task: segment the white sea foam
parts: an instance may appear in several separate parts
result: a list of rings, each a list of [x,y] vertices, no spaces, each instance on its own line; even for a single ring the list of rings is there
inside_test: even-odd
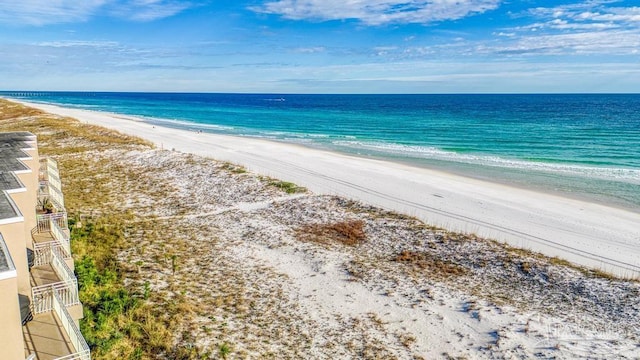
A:
[[[611,180],[621,181],[640,184],[640,170],[635,169],[604,167],[597,167],[581,165],[539,162],[505,158],[496,156],[465,154],[442,150],[434,147],[418,146],[376,142],[350,141],[334,141],[332,144],[356,150],[367,150],[396,155],[401,155],[413,158],[431,159],[486,166],[559,173]]]
[[[145,121],[159,123],[168,123],[181,126],[190,129],[215,130],[232,130],[235,128],[231,126],[226,126],[214,124],[199,123],[190,121],[174,119],[168,119],[148,117],[142,117]]]

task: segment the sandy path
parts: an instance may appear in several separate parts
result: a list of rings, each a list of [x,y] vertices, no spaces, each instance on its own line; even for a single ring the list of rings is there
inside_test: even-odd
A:
[[[453,230],[466,232],[505,241],[514,246],[538,251],[551,256],[557,256],[582,265],[599,268],[625,276],[640,276],[640,214],[619,209],[467,178],[437,171],[376,160],[353,157],[293,145],[254,139],[211,134],[153,126],[131,118],[89,111],[63,108],[50,105],[24,103],[51,113],[77,118],[82,121],[115,129],[150,140],[160,147],[206,156],[243,165],[253,171],[302,185],[317,193],[342,195],[368,203],[415,216],[429,223]]]

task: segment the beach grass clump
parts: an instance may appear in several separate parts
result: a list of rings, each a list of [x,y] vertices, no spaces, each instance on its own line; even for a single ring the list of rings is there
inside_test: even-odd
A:
[[[133,291],[124,286],[121,267],[115,256],[115,250],[125,246],[124,223],[117,214],[97,219],[85,219],[81,225],[74,219],[70,220],[72,245],[74,255],[83,254],[75,263],[75,271],[78,280],[80,301],[83,305],[83,318],[80,322],[81,331],[92,351],[92,357],[96,359],[107,358],[144,358],[158,352],[168,352],[172,343],[171,323],[154,314],[152,304],[146,300],[143,292]]]
[[[435,255],[430,252],[424,251],[412,251],[404,250],[393,257],[394,262],[409,264],[427,273],[447,277],[453,276],[457,277],[465,275],[469,273],[469,270],[462,266],[452,262],[452,261],[440,259]]]
[[[299,186],[291,182],[282,181],[271,179],[268,183],[268,185],[279,189],[287,193],[288,194],[303,193],[307,192],[307,188]]]
[[[360,220],[346,220],[346,221],[324,224],[312,224],[301,227],[296,232],[296,237],[300,240],[323,244],[327,244],[338,243],[349,246],[356,246],[365,242],[367,238],[364,229],[364,221]]]
[[[235,174],[242,174],[247,173],[247,172],[246,168],[240,165],[235,164],[228,162],[223,162],[221,167],[222,169]]]
[[[29,117],[36,116],[41,116],[45,113],[43,111],[33,108],[29,108],[17,103],[14,103],[0,98],[0,120],[7,120],[5,119],[16,120],[25,119]]]
[[[0,131],[28,131],[38,136],[39,148],[40,152],[47,155],[59,155],[77,153],[90,150],[105,149],[119,145],[136,147],[137,146],[152,148],[152,143],[137,137],[127,135],[114,130],[82,123],[77,120],[45,113],[35,109],[0,99]]]

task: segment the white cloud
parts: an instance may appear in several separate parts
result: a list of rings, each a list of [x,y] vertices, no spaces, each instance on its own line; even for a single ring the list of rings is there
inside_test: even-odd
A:
[[[640,48],[640,31],[628,31],[597,31],[562,34],[554,34],[518,37],[515,41],[508,43],[485,45],[481,45],[476,48],[476,53],[512,55],[572,55],[599,54],[611,56],[618,55],[632,55],[636,49]]]
[[[53,41],[51,42],[43,42],[36,44],[38,46],[56,48],[89,47],[92,48],[113,48],[119,46],[118,42],[108,41]]]
[[[14,1],[0,0],[0,22],[5,23],[35,25],[42,25],[56,23],[79,22],[85,21],[107,2],[106,0],[85,0],[81,1],[71,0],[30,0]]]
[[[605,12],[584,12],[577,15],[573,17],[578,20],[591,21],[600,21],[625,22],[640,22],[640,7],[635,7],[621,8],[607,8]]]
[[[119,17],[125,18],[136,21],[151,21],[172,16],[196,5],[188,1],[172,0],[136,0],[132,1],[123,1],[112,7],[112,13]]]
[[[321,46],[317,46],[319,47],[302,47],[293,49],[293,52],[307,54],[320,53],[325,52],[326,48]]]
[[[89,20],[93,16],[106,14],[135,21],[149,21],[172,16],[188,8],[198,6],[196,2],[175,0],[30,0],[12,1],[0,0],[0,23],[19,25],[40,26],[51,24],[82,22]]]
[[[640,7],[610,7],[611,3],[616,1],[600,0],[598,1],[586,1],[546,8],[542,7],[529,9],[525,15],[532,17],[532,24],[502,30],[515,34],[508,41],[503,39],[477,46],[478,53],[512,55],[574,55],[597,54],[613,56],[620,55],[632,55],[636,49],[640,48]]]
[[[368,25],[379,25],[395,23],[419,23],[423,24],[441,21],[458,19],[496,9],[503,0],[277,0],[268,2],[263,5],[249,8],[255,12],[280,15],[285,18],[295,20],[315,20],[320,21],[343,20],[356,20]]]
[[[535,18],[545,21],[535,24],[535,27],[540,28],[546,27],[559,29],[602,28],[637,28],[640,24],[640,7],[612,7],[602,6],[609,2],[599,1],[587,1],[587,2],[565,5],[549,8],[533,8],[528,11]]]

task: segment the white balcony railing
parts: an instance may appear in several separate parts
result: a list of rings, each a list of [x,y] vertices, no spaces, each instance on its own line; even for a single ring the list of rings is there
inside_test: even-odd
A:
[[[70,250],[60,243],[56,241],[48,241],[50,242],[38,243],[34,243],[34,261],[33,266],[40,266],[47,265],[51,264],[53,257],[57,255],[58,257],[66,260],[70,258]]]
[[[51,220],[55,223],[62,229],[66,229],[68,225],[68,221],[66,212],[61,212],[46,214],[41,214],[37,215],[37,232],[41,233],[42,232],[50,231],[51,227]]]
[[[60,251],[54,251],[55,247],[51,246],[50,251],[49,263],[60,280],[59,282],[37,286],[32,288],[32,303],[33,313],[37,314],[50,311],[52,305],[51,298],[54,294],[58,294],[61,298],[65,306],[71,306],[79,303],[77,279],[72,271],[66,264]],[[37,257],[41,254],[36,254],[34,261],[46,261],[46,256]]]
[[[39,181],[51,181],[51,180],[59,182],[60,180],[59,172],[57,170],[53,170],[49,167],[45,166],[41,166],[39,170]]]
[[[78,296],[77,281],[70,281],[66,282],[59,282],[38,286],[32,288],[32,311],[34,315],[48,312],[53,309],[53,298],[54,294],[57,294],[65,306],[71,306],[80,304]]]
[[[61,190],[61,186],[59,174],[57,170],[55,171],[51,171],[48,167],[48,171],[46,172],[47,176],[46,180],[56,187],[57,189]]]
[[[52,242],[40,243],[34,243],[34,257],[33,266],[39,266],[48,265],[51,260],[52,254],[51,254],[53,246],[61,246],[55,242],[51,241]]]
[[[40,180],[49,180],[46,178],[53,177],[59,179],[59,173],[58,169],[57,162],[51,158],[40,158],[40,169],[39,167],[40,174]]]
[[[54,311],[60,320],[70,340],[76,351],[76,353],[55,359],[58,360],[90,360],[90,349],[79,329],[66,309],[64,301],[58,294],[54,292],[52,298],[52,306]]]
[[[87,349],[80,352],[57,358],[53,359],[56,360],[89,360],[90,358],[90,351],[91,350]]]
[[[64,198],[60,190],[54,188],[50,183],[46,183],[45,185],[40,187],[39,198],[41,201],[48,198],[49,200],[53,202],[54,206],[59,210],[64,210]]]
[[[71,254],[70,247],[70,240],[68,232],[64,231],[57,222],[50,218],[49,223],[49,228],[52,235],[55,240],[62,244],[67,252],[67,254]]]
[[[40,181],[40,185],[43,187],[48,185],[52,186],[55,190],[61,191],[61,183],[59,179],[49,174]]]
[[[57,161],[49,157],[47,157],[46,162],[47,166],[50,171],[54,173],[58,173],[58,168]]]
[[[40,164],[42,166],[40,167],[45,166],[51,169],[52,171],[57,172],[58,170],[57,162],[52,158],[50,157],[41,157],[40,160]]]
[[[51,265],[54,270],[60,279],[64,282],[72,282],[76,283],[76,291],[77,289],[77,279],[73,271],[68,267],[60,253],[52,251]]]

